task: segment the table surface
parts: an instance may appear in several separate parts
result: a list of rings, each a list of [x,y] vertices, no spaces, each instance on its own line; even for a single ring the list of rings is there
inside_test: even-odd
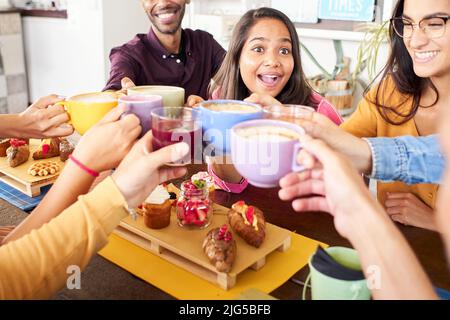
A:
[[[221,192],[216,192],[215,199],[218,203],[228,207],[239,199],[255,205],[262,209],[268,222],[331,245],[350,246],[349,242],[338,234],[333,225],[332,217],[325,213],[297,213],[292,210],[289,202],[282,202],[277,195],[278,189],[260,189],[250,185],[242,194],[238,195]],[[96,254],[82,274],[81,290],[71,290],[65,289],[55,294],[54,299],[173,299],[173,297],[129,273]],[[437,233],[417,228],[397,225],[409,242],[429,276],[434,285],[450,291],[450,273],[447,267],[442,240]],[[0,199],[0,225],[18,224],[27,214]],[[275,297],[281,299],[301,299],[302,286],[292,281],[288,281],[270,294]],[[191,165],[187,176],[206,169],[201,165]],[[307,267],[299,271],[293,278],[304,281],[308,271]],[[174,184],[179,184],[183,179],[174,180]],[[403,270],[396,270],[400,275]]]

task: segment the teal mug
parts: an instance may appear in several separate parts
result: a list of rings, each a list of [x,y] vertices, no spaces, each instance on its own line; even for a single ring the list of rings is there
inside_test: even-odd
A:
[[[306,292],[309,282],[311,282],[311,294],[312,300],[370,300],[371,296],[371,293],[367,285],[366,279],[352,281],[337,279],[324,274],[316,269],[311,263],[312,258],[311,256],[309,263],[310,273],[306,281],[303,291],[303,300],[305,300]],[[349,269],[361,271],[361,267],[358,252],[353,249],[342,247],[330,247],[325,250],[336,262]]]

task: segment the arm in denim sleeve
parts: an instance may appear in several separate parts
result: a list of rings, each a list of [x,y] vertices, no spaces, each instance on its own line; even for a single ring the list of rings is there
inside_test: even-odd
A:
[[[394,138],[369,138],[365,139],[369,144],[372,150],[373,165],[371,178],[387,181],[402,181],[409,184],[426,183],[439,183],[445,166],[445,160],[440,148],[439,140],[437,134],[424,137],[419,137],[405,136]]]

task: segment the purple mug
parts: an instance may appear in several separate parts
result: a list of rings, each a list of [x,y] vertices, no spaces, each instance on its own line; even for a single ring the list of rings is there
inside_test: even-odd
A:
[[[298,152],[301,148],[298,138],[305,133],[304,129],[297,125],[279,120],[253,120],[240,123],[232,127],[231,132],[231,157],[236,170],[253,185],[262,188],[270,188],[279,186],[279,180],[287,174],[291,172],[298,172],[304,170],[303,166],[297,164],[296,157]]]
[[[117,101],[126,105],[126,109],[122,117],[128,114],[135,114],[139,118],[142,129],[142,131],[139,137],[140,138],[146,134],[151,128],[152,119],[151,114],[154,109],[161,108],[163,107],[163,100],[161,96],[157,95],[138,95],[134,96],[123,96]]]

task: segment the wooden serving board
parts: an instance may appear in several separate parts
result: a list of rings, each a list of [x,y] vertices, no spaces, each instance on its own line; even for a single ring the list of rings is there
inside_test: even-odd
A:
[[[43,187],[54,183],[64,167],[64,162],[61,161],[59,157],[55,157],[42,160],[34,160],[32,157],[33,152],[36,151],[42,140],[30,139],[30,157],[28,161],[12,169],[7,162],[6,157],[0,158],[0,181],[1,181],[26,194],[31,197],[35,197],[41,194],[41,187]],[[59,164],[60,169],[57,173],[43,177],[29,175],[27,171],[32,164],[46,161],[54,161]]]
[[[141,216],[135,220],[130,216],[122,220],[115,233],[125,239],[198,276],[219,286],[225,290],[232,288],[238,280],[238,275],[249,268],[258,270],[264,266],[266,257],[274,251],[286,251],[291,245],[291,231],[266,223],[266,237],[260,248],[256,248],[249,245],[235,233],[232,233],[237,245],[236,259],[230,272],[226,273],[218,272],[208,259],[202,248],[203,241],[209,230],[219,227],[228,222],[227,216],[228,208],[214,204],[212,222],[208,228],[201,230],[189,230],[181,227],[177,224],[176,209],[172,207],[171,222],[168,227],[157,230],[147,228]]]

